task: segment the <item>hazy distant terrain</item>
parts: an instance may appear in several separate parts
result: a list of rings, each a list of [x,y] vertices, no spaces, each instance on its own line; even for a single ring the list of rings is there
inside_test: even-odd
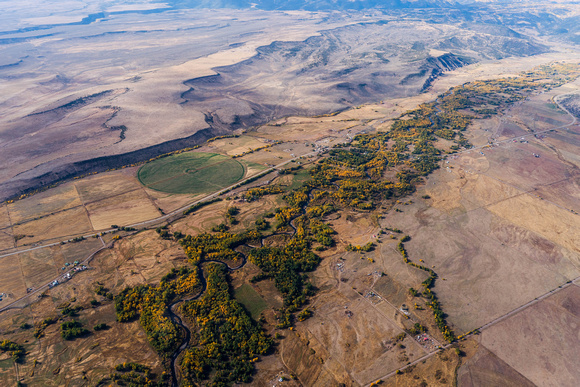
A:
[[[569,43],[576,39],[577,16],[555,4],[547,13],[531,6],[525,14],[510,4],[453,5],[447,2],[303,1],[260,1],[251,4],[244,1],[172,1],[165,3],[132,3],[95,1],[68,3],[45,1],[38,7],[23,7],[21,2],[4,2],[0,35],[0,76],[5,92],[0,98],[3,114],[0,120],[0,197],[7,198],[32,187],[49,184],[62,178],[136,162],[164,152],[199,143],[206,138],[290,114],[325,114],[363,103],[418,94],[443,72],[477,62],[544,53],[551,49],[545,39],[556,39]],[[225,8],[221,11],[202,9],[206,7]],[[110,159],[102,159],[112,155],[125,155]],[[245,9],[234,12],[227,7]],[[333,8],[342,12],[324,12]]]

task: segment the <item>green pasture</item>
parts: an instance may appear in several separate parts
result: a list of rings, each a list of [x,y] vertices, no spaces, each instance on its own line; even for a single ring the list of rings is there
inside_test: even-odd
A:
[[[161,192],[181,194],[200,194],[212,192],[229,186],[242,179],[245,173],[245,167],[238,161],[222,155],[210,153],[200,153],[190,152],[169,156],[147,163],[139,169],[137,176],[140,182],[147,187]]]
[[[235,298],[242,304],[255,320],[259,318],[262,311],[267,309],[268,305],[264,300],[249,284],[244,284],[235,290],[234,293]]]

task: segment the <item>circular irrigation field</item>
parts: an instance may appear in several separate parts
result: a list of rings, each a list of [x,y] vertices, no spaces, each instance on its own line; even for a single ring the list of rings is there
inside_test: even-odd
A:
[[[244,166],[239,162],[226,156],[212,153],[181,153],[156,160],[143,165],[138,171],[137,176],[140,182],[147,187],[157,191],[180,194],[200,194],[212,192],[222,189],[231,185],[242,179],[245,173]]]

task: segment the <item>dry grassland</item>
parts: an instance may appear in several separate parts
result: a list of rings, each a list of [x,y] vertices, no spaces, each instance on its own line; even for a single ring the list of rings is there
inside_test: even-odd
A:
[[[0,272],[0,293],[6,293],[9,298],[4,298],[0,303],[0,307],[2,307],[26,294],[26,284],[22,274],[22,270],[20,266],[20,260],[12,256],[0,258],[0,265],[2,269]]]
[[[310,345],[323,360],[331,359],[343,368],[357,383],[362,384],[370,383],[379,377],[402,366],[426,353],[415,341],[408,337],[402,342],[404,349],[395,344],[393,338],[402,332],[401,328],[370,303],[349,287],[345,285],[345,289],[339,292],[324,295],[317,300],[315,316],[304,323],[305,328],[304,335],[310,341]],[[353,313],[349,318],[344,312],[348,310]],[[297,330],[302,333],[301,324],[297,324]]]
[[[10,172],[3,172],[4,181],[21,172],[29,170],[40,164],[39,173],[54,170],[56,166],[88,158],[131,151],[175,139],[183,138],[208,127],[201,107],[181,105],[185,100],[180,96],[189,89],[183,81],[216,74],[215,67],[232,65],[256,55],[256,49],[276,41],[299,41],[317,35],[319,31],[339,27],[361,20],[359,16],[328,18],[318,13],[292,12],[266,13],[256,10],[234,12],[222,10],[223,14],[217,15],[210,10],[171,12],[171,23],[158,15],[143,15],[139,18],[129,15],[121,15],[90,26],[67,26],[66,33],[74,37],[84,37],[82,45],[79,40],[48,37],[34,41],[46,59],[12,69],[13,80],[6,85],[6,95],[0,99],[6,119],[1,125],[11,130],[10,123],[32,113],[57,107],[77,98],[108,90],[114,90],[110,95],[73,113],[67,112],[70,117],[44,130],[3,152],[6,163],[11,163]],[[105,121],[109,126],[124,125],[128,127],[124,140],[119,142],[119,133],[102,126]],[[218,112],[222,120],[233,118],[225,107]],[[51,154],[30,153],[30,149],[41,149],[51,149]],[[54,74],[63,69],[67,70],[67,78],[55,78]],[[58,66],[47,73],[41,69],[46,66]],[[192,44],[196,46],[195,55],[189,48]],[[191,22],[200,24],[192,31]],[[233,113],[243,115],[244,111],[239,109]],[[116,114],[109,106],[119,107]],[[66,63],[61,60],[62,54],[66,54]],[[111,50],[111,42],[115,45],[116,50]],[[100,60],[86,59],[98,56]]]
[[[189,234],[194,235],[210,229],[224,221],[224,215],[229,204],[225,201],[220,201],[200,208],[190,215],[175,222],[171,226],[172,230],[179,231],[185,234]]]
[[[550,98],[555,95],[562,94],[567,92],[567,86],[559,89],[556,94],[554,91],[549,93],[533,97],[524,104],[519,104],[510,111],[517,117],[517,122],[521,123],[526,129],[536,131],[542,131],[547,130],[567,124],[572,121],[572,117],[558,108],[551,102]]]
[[[270,387],[279,385],[279,378],[284,376],[283,386],[294,387],[298,387],[302,386],[299,380],[292,380],[292,372],[282,362],[279,356],[268,356],[261,359],[256,364],[256,373],[253,377],[252,385],[263,387]]]
[[[11,231],[10,227],[0,230],[0,251],[7,250],[11,249],[15,247],[15,243],[14,238]]]
[[[528,191],[541,186],[554,183],[560,181],[569,177],[569,166],[562,162],[546,147],[530,140],[530,144],[517,144],[511,143],[509,145],[482,151],[489,157],[489,170],[486,174],[491,177],[512,185],[522,190]],[[539,158],[535,157],[534,154],[539,154]]]
[[[374,241],[373,235],[377,235],[379,228],[378,223],[369,218],[366,214],[362,214],[354,212],[344,211],[338,219],[331,220],[329,223],[337,233],[339,238],[346,244],[350,243],[361,246],[369,242]]]
[[[467,387],[490,386],[510,386],[535,387],[535,385],[482,345],[479,345],[476,352],[473,357],[463,364],[457,371],[457,379],[458,385]]]
[[[11,226],[11,223],[9,214],[8,209],[6,204],[2,204],[1,206],[0,204],[0,229],[4,229]]]
[[[180,246],[174,242],[162,240],[155,231],[143,231],[132,237],[122,240],[116,247],[115,252],[119,258],[126,260],[125,264],[119,268],[119,272],[124,278],[128,286],[133,286],[142,283],[155,283],[172,268],[185,262],[186,257]]]
[[[461,200],[458,202],[468,211],[493,204],[522,194],[522,191],[483,174],[477,175],[467,175],[464,181],[465,185],[461,189]]]
[[[58,238],[66,238],[91,232],[93,230],[88,216],[84,207],[79,207],[50,215],[41,219],[29,221],[22,224],[14,225],[13,229],[15,235],[27,235],[27,237],[18,241],[18,245],[28,244],[41,241],[46,241]]]
[[[302,385],[313,385],[331,386],[343,384],[349,387],[356,385],[344,370],[337,369],[333,367],[329,370],[327,365],[323,364],[324,360],[321,363],[321,359],[298,335],[301,333],[288,332],[285,338],[280,345],[279,353],[284,364],[293,371],[300,381]]]
[[[240,209],[239,215],[234,216],[239,223],[235,225],[230,225],[230,232],[239,232],[254,227],[254,223],[258,216],[269,211],[273,211],[280,204],[274,196],[267,196],[250,203],[243,203],[236,201],[222,201],[203,207],[192,214],[171,224],[171,229],[187,234],[194,235],[206,231],[219,224],[223,223],[227,223],[225,215],[228,207],[235,206]]]
[[[549,147],[555,150],[560,158],[564,162],[568,162],[580,169],[580,157],[578,154],[577,149],[580,145],[580,126],[576,125],[571,127],[569,131],[565,130],[560,130],[552,133],[542,141]]]
[[[567,180],[538,188],[536,192],[540,198],[547,200],[560,206],[567,209],[574,210],[575,212],[580,213],[580,176],[576,177],[573,177]]]
[[[531,196],[522,190],[537,186],[539,195],[573,195],[579,184],[574,180],[560,181],[571,169],[538,140],[524,144],[511,144],[461,155],[432,175],[409,202],[395,205],[402,213],[385,208],[366,214],[346,213],[329,217],[329,223],[338,233],[339,245],[321,253],[324,261],[310,276],[319,293],[309,305],[315,316],[298,324],[296,330],[284,332],[278,355],[269,357],[257,366],[266,372],[257,376],[256,385],[270,385],[282,369],[293,371],[304,385],[367,384],[425,354],[425,350],[409,336],[399,345],[391,339],[413,324],[399,310],[403,303],[410,307],[410,317],[426,326],[430,334],[442,342],[429,310],[411,310],[414,302],[424,306],[424,300],[408,295],[408,287],[418,288],[428,274],[404,263],[395,245],[400,234],[376,236],[381,227],[397,227],[413,237],[406,245],[411,260],[433,268],[439,275],[434,289],[457,334],[474,329],[579,275],[578,216],[546,201]],[[46,339],[33,340],[29,331],[13,332],[15,338],[30,340],[30,357],[46,359],[26,381],[48,384],[81,384],[84,371],[92,385],[118,363],[128,359],[156,367],[160,364],[137,324],[115,324],[112,304],[93,292],[98,280],[115,294],[126,286],[156,282],[172,268],[185,263],[184,251],[175,242],[161,240],[152,229],[120,240],[113,249],[99,253],[92,263],[94,270],[83,272],[66,284],[50,290],[49,297],[31,305],[19,315],[7,315],[0,328],[7,327],[8,322],[40,321],[61,303],[75,297],[85,306],[94,297],[104,305],[83,311],[79,318],[89,329],[97,322],[107,322],[114,328],[71,343],[61,341],[55,325],[48,328]],[[291,141],[240,158],[247,163],[276,164],[312,149],[311,143],[325,146],[344,141],[349,125],[357,125],[351,132],[369,129],[362,124],[363,118],[374,119],[368,126],[382,127],[380,117],[398,114],[429,94],[395,102],[369,105],[331,117],[313,118],[289,117],[240,137],[220,140],[204,146],[230,155],[263,143],[261,138],[284,139]],[[79,196],[75,199],[71,185],[63,185],[61,202],[47,194],[36,198],[38,205],[57,211],[82,199],[97,230],[114,224],[125,225],[159,216],[156,206],[168,211],[193,200],[189,195],[151,194],[152,201],[127,169],[74,181]],[[86,242],[21,254],[16,266],[14,257],[0,258],[9,263],[0,280],[14,296],[23,295],[26,287],[51,279],[64,263],[98,245],[98,239]],[[280,197],[267,196],[255,202],[221,201],[200,209],[171,225],[169,230],[195,235],[225,221],[226,209],[233,205],[240,207],[239,224],[230,228],[233,233],[253,226],[256,217],[281,205]],[[417,365],[412,371],[388,380],[389,385],[451,384],[460,359],[450,350]],[[16,233],[36,236],[20,243],[66,235],[67,228],[91,227],[82,207],[16,226]],[[510,353],[504,343],[519,333],[521,314],[484,332],[482,342],[504,359]],[[482,352],[467,368],[479,380],[520,381],[507,367],[505,379],[483,368],[505,366]],[[490,120],[478,129],[477,139],[484,145],[491,134],[519,135],[524,123],[515,119],[510,123]],[[270,279],[251,286],[272,308],[282,307],[282,299]],[[537,345],[546,345],[546,337],[535,333],[534,339],[521,338],[517,351],[528,352]],[[250,263],[234,275],[234,286],[244,284],[259,270]],[[536,109],[542,122],[556,122],[561,113],[541,110],[541,101],[520,109]],[[544,316],[559,316],[554,325],[578,323],[559,309],[544,307]],[[375,250],[364,254],[344,251],[346,243],[361,245],[374,240]],[[0,360],[0,381],[11,382],[14,372],[9,362]],[[26,208],[26,198],[13,211],[22,218],[40,213]],[[571,360],[578,357],[577,350],[559,340]],[[575,372],[564,371],[558,381],[566,385]],[[541,355],[530,355],[530,362],[540,368]],[[540,321],[529,329],[533,333],[551,321]],[[474,352],[473,343],[462,343],[469,357]],[[519,359],[512,365],[516,370],[526,368]],[[274,321],[272,310],[264,312],[270,324]],[[277,180],[291,183],[296,177],[285,176]],[[444,82],[457,82],[462,77],[453,75]],[[31,375],[30,362],[20,371]],[[272,238],[266,244],[278,245],[283,241]],[[575,298],[560,303],[574,306]],[[525,369],[531,381],[539,378]],[[535,324],[531,314],[524,323]],[[534,158],[531,152],[542,153],[542,158]],[[427,193],[432,199],[419,199]],[[566,366],[556,365],[555,372]],[[378,296],[367,295],[373,290]]]
[[[161,215],[144,190],[136,190],[130,192],[89,204],[86,207],[89,214],[90,220],[95,230],[109,229],[111,225],[117,225],[124,226],[137,223],[158,217]]]
[[[74,243],[70,243],[50,248],[54,250],[54,259],[58,267],[62,267],[66,263],[72,263],[75,261],[81,261],[88,257],[93,252],[102,246],[101,240],[94,238],[89,238],[83,241]]]
[[[201,148],[201,152],[208,152],[225,154],[231,156],[238,155],[242,153],[268,144],[262,139],[244,135],[237,138],[227,138],[214,141]]]
[[[482,208],[462,215],[452,216],[425,207],[415,208],[408,206],[404,215],[399,214],[392,216],[391,221],[414,237],[406,246],[410,256],[415,262],[422,258],[426,266],[433,267],[439,276],[435,290],[451,323],[460,331],[466,332],[476,328],[579,275],[578,267],[569,260],[569,254],[559,246],[526,228],[510,223]],[[409,221],[401,225],[403,217]]]
[[[61,272],[59,265],[58,268],[53,256],[54,251],[58,250],[58,247],[55,248],[46,248],[18,254],[18,259],[20,260],[20,264],[23,277],[27,286],[35,288],[43,285],[55,279]]]
[[[580,370],[577,366],[577,362],[580,357],[580,345],[578,331],[580,324],[580,290],[577,286],[573,285],[564,290],[528,308],[514,316],[495,325],[482,333],[481,343],[518,372],[536,385],[547,386],[576,386],[580,376]]]
[[[171,212],[179,208],[181,208],[193,202],[201,199],[206,196],[205,194],[193,195],[170,194],[152,190],[153,189],[141,188],[146,192],[148,196],[157,208],[158,208],[165,213]]]
[[[13,223],[20,223],[24,221],[37,218],[48,215],[68,209],[81,206],[82,203],[73,184],[67,184],[38,194],[24,200],[17,201],[8,205],[8,210],[10,213],[10,218]]]
[[[477,344],[475,340],[469,340],[456,345],[463,352],[460,358],[455,352],[455,348],[449,348],[430,358],[410,367],[401,373],[385,380],[381,385],[393,387],[438,386],[453,386],[457,385],[456,376],[457,369],[468,359],[473,356],[477,349]],[[500,386],[497,384],[486,384],[486,386]]]
[[[580,241],[578,237],[580,234],[580,216],[564,209],[555,206],[547,201],[526,195],[522,195],[488,207],[491,212],[519,226],[524,227],[542,236],[548,240],[552,241],[569,250],[576,253],[580,253]],[[580,265],[580,258],[573,263]]]
[[[160,362],[156,354],[150,347],[145,336],[137,322],[122,325],[114,323],[114,313],[112,305],[108,305],[84,312],[80,320],[90,331],[95,324],[105,322],[111,327],[108,331],[92,332],[87,338],[80,338],[73,341],[64,341],[60,336],[58,324],[50,326],[45,332],[45,337],[40,340],[32,340],[31,344],[27,345],[27,355],[31,359],[44,359],[35,364],[31,360],[19,366],[19,374],[26,377],[27,382],[33,385],[51,386],[74,385],[81,385],[88,382],[92,385],[96,385],[100,379],[109,374],[114,366],[123,362],[137,362],[146,364],[160,371]],[[0,373],[0,381],[9,382],[14,375],[13,371]],[[31,336],[30,330],[19,336]]]
[[[18,298],[24,296],[28,287],[35,289],[48,283],[57,278],[62,272],[61,268],[67,263],[80,262],[87,258],[90,254],[102,246],[101,242],[97,239],[92,238],[81,242],[55,246],[30,251],[26,251],[19,254],[0,258],[0,265],[3,269],[0,275],[0,293],[4,292],[8,294],[9,298],[0,303],[0,307],[4,306]],[[36,296],[34,296],[26,302],[35,301]]]
[[[408,337],[398,346],[393,337],[400,333],[405,325],[396,309],[385,301],[365,296],[378,278],[374,273],[384,270],[383,265],[387,262],[379,261],[376,254],[342,253],[340,247],[328,250],[322,254],[325,258],[320,266],[311,276],[313,283],[321,290],[310,308],[314,310],[313,317],[297,325],[301,343],[296,342],[292,335],[283,341],[281,353],[285,363],[297,371],[301,382],[310,385],[317,385],[321,383],[345,383],[349,385],[367,384],[374,381],[381,376],[402,366],[426,353],[416,342]],[[389,297],[389,301],[406,300],[405,296],[408,286],[402,292],[400,284],[397,297]],[[366,257],[375,257],[376,263],[369,262]],[[382,279],[391,279],[391,270],[387,276]],[[339,263],[344,266],[341,270],[337,269]],[[353,313],[350,317],[346,312]]]
[[[135,176],[136,168],[130,168],[118,171],[114,171],[100,174],[84,178],[79,180],[74,183],[82,200],[85,205],[108,198],[142,188],[142,186]]]
[[[267,168],[266,166],[255,163],[251,163],[241,160],[242,164],[243,164],[246,171],[245,177],[250,177],[257,174],[261,172]]]

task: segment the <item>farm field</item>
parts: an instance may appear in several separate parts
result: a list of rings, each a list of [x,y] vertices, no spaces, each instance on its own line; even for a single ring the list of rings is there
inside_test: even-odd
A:
[[[488,329],[482,333],[481,343],[516,371],[527,378],[533,385],[550,386],[574,386],[580,378],[580,370],[575,366],[580,355],[580,341],[577,328],[580,324],[580,288],[576,285],[572,285],[558,293],[549,297]],[[548,353],[559,354],[556,356],[547,356]]]
[[[64,185],[55,188],[54,190],[42,192],[25,201],[20,200],[10,204],[8,204],[7,208],[10,214],[10,218],[13,223],[21,223],[25,221],[51,215],[57,212],[61,212],[68,209],[80,207],[82,203],[77,191],[74,185]]]
[[[78,180],[74,184],[84,205],[88,205],[92,203],[140,189],[142,189],[142,185],[138,181],[135,176],[136,168],[129,168],[127,169],[99,174]]]
[[[140,168],[137,175],[140,182],[147,187],[156,190],[169,193],[186,194],[198,194],[209,193],[229,186],[237,182],[244,176],[245,172],[243,165],[237,161],[221,155],[207,153],[187,152],[162,158],[146,164]]]
[[[459,386],[472,387],[488,385],[495,385],[500,386],[515,385],[525,387],[535,387],[536,385],[515,370],[493,353],[480,344],[474,356],[460,367],[457,371],[457,381]]]
[[[94,230],[101,230],[108,229],[113,225],[125,225],[132,224],[156,218],[161,215],[156,207],[148,196],[145,191],[140,189],[99,201],[90,203],[86,207],[92,226]]]
[[[15,242],[14,237],[11,232],[11,228],[7,228],[0,230],[0,251],[3,251],[13,249],[15,246]]]
[[[206,144],[202,147],[202,151],[204,151],[223,154],[229,156],[235,156],[269,144],[261,138],[257,138],[250,135],[242,135],[235,138],[230,138],[218,139]]]
[[[25,223],[15,224],[13,228],[14,235],[23,235],[27,236],[18,241],[18,246],[43,241],[53,241],[57,239],[67,239],[75,236],[87,234],[93,230],[87,213],[84,207],[76,207],[71,209],[66,210],[35,220],[26,221]]]
[[[2,204],[1,206],[0,204],[0,229],[5,229],[5,228],[10,226],[12,224],[11,223],[8,211],[7,206],[6,204]]]

